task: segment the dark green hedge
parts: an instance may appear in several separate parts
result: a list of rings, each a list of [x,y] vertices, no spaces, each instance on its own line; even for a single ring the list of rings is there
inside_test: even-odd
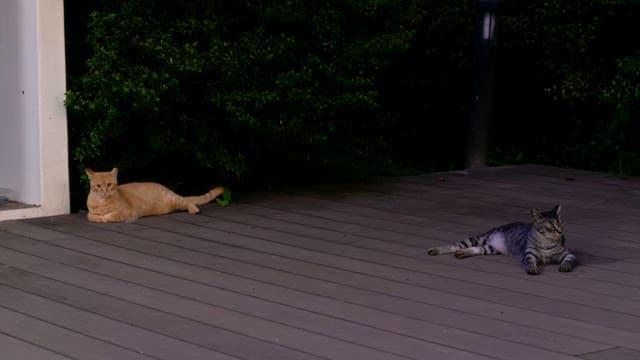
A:
[[[640,47],[631,34],[639,19],[640,0],[532,1],[525,3],[513,0],[504,2],[503,21],[498,59],[498,89],[494,160],[497,164],[512,160],[539,162],[627,174],[640,174],[640,121],[638,117],[640,61]]]
[[[79,7],[67,7],[69,78],[67,101],[70,125],[72,177],[79,180],[82,167],[108,168],[119,165],[126,180],[157,180],[181,191],[199,191],[216,182],[255,188],[307,180],[337,179],[461,167],[463,163],[473,58],[474,1],[438,0],[309,0],[122,0],[85,2]],[[581,1],[539,0],[525,2],[502,1],[499,39],[492,163],[532,161],[635,174],[640,173],[638,111],[639,48],[629,32],[638,21],[638,1],[585,0]],[[81,183],[76,181],[74,195],[84,197]]]
[[[72,161],[77,169],[88,165],[106,168],[116,164],[129,176],[169,182],[180,187],[179,181],[192,186],[213,181],[249,183],[256,185],[287,182],[300,177],[378,173],[391,167],[385,135],[393,125],[392,118],[383,107],[378,77],[394,56],[406,52],[427,11],[417,2],[398,0],[372,1],[181,1],[131,0],[107,3],[90,13],[88,24],[88,57],[85,71],[71,79],[67,100],[71,127]]]

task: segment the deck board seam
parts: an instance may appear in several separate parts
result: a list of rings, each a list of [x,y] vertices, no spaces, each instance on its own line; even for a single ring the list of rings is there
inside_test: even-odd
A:
[[[383,266],[406,271],[412,271],[423,274],[432,275],[431,273],[414,269],[413,268],[397,266],[356,257],[337,254],[333,252],[324,251],[300,246],[296,246],[283,242],[278,242],[271,239],[240,233],[235,233],[236,235],[253,237],[264,241],[277,243],[281,245],[289,246],[306,250],[318,252],[323,254],[341,257],[345,257],[349,259],[375,264],[379,266]],[[307,236],[307,238],[311,238],[315,240],[332,243],[341,246],[350,246],[354,248],[373,252],[384,253],[378,250],[360,246],[356,244],[350,244],[338,242],[332,242],[324,239],[311,236]],[[384,252],[399,256],[421,261],[426,261],[425,259],[417,257],[412,257],[402,254],[397,254],[390,252]],[[500,276],[505,276],[514,279],[522,279],[520,278],[499,273],[491,272],[493,274]],[[285,234],[301,237],[304,237],[301,235],[293,232],[279,231]],[[257,228],[262,228],[270,230],[274,230],[274,229],[266,226],[258,225],[251,225]],[[456,266],[440,262],[439,265],[450,267],[455,270]],[[461,279],[444,275],[437,275],[459,281]],[[528,293],[506,289],[521,294],[532,295]],[[248,224],[243,222],[225,219],[225,221],[230,221],[243,224]],[[204,226],[207,224],[190,224],[196,226]],[[527,279],[526,281],[536,282],[536,279]],[[547,284],[548,286],[559,287],[552,284]],[[573,289],[577,291],[585,291],[581,289]],[[547,298],[550,299],[559,300],[555,298]],[[285,220],[277,219],[280,221],[287,221]],[[491,286],[484,283],[480,284]],[[597,294],[600,295],[605,296],[605,294]],[[622,299],[626,298],[618,297]]]
[[[426,302],[419,302],[415,299],[393,295],[375,290],[365,288],[361,288],[350,285],[337,282],[332,282],[340,285],[368,292],[377,293],[381,295],[396,297],[403,300],[419,303],[423,303],[428,305],[456,311],[464,312],[466,311],[460,309],[443,307],[437,304],[433,304]],[[266,268],[278,271],[284,271],[273,267],[269,267],[256,263],[242,261],[234,258],[228,258],[229,260],[247,263],[252,265]],[[301,275],[294,273],[290,273],[292,274],[303,277],[325,282],[329,280],[321,278],[316,278],[306,275]],[[386,279],[363,273],[359,273],[359,275],[380,279],[386,281],[392,281]],[[328,267],[342,271],[354,272],[352,271],[320,264],[314,264],[318,266]],[[96,242],[118,247],[118,246],[92,239],[86,239]],[[289,258],[294,261],[305,262],[306,261],[293,258]],[[403,284],[407,286],[422,287],[414,284]],[[515,325],[523,325],[518,323],[501,320]],[[514,305],[504,304],[500,305],[514,308]],[[268,283],[261,280],[257,280],[250,278],[246,278],[255,281],[259,281],[264,283]],[[139,252],[125,247],[121,247],[130,251]],[[482,316],[474,313],[468,313],[469,315]],[[570,318],[566,318],[569,320],[574,321],[582,321]],[[219,255],[209,253],[212,256],[223,257]],[[447,293],[445,290],[434,290],[440,292]],[[540,330],[548,331],[548,329],[542,328],[537,328]],[[238,276],[238,275],[231,273],[227,273],[232,276]],[[599,324],[594,324],[592,325],[607,327]],[[148,241],[154,241],[144,238],[141,239]],[[138,237],[133,234],[129,234],[129,236]],[[193,251],[192,249],[179,247],[188,250]],[[405,316],[401,314],[392,313],[401,316]],[[157,257],[164,258],[156,255],[150,254]],[[356,304],[360,307],[365,305]],[[478,299],[482,301],[489,301],[482,299]],[[297,288],[292,290],[300,291]],[[168,244],[164,242],[159,242],[163,244]],[[618,331],[627,331],[621,329]],[[343,300],[337,300],[339,301],[346,302]],[[488,317],[492,319],[499,320],[494,318]],[[171,247],[175,245],[167,245]],[[213,269],[213,271],[221,271],[217,270]],[[283,286],[277,284],[275,286]],[[456,293],[449,293],[454,295]],[[121,299],[124,301],[129,301],[127,300]],[[144,252],[140,253],[149,254]],[[268,255],[269,253],[263,253]],[[164,310],[157,310],[160,311]]]
[[[389,329],[385,329],[370,325],[339,317],[325,314],[315,311],[298,307],[289,304],[279,303],[282,305],[295,309],[320,315],[329,317],[367,327],[381,331],[417,340],[443,346],[461,351],[474,353],[468,349],[460,348],[453,345],[425,339],[420,337],[413,336],[405,333],[399,333]],[[505,341],[527,347],[536,348],[546,351],[552,351],[542,347],[537,347],[533,345],[509,340],[505,340],[498,337],[494,337],[486,333],[474,332],[469,330],[452,327],[448,325],[441,325],[443,326],[465,332],[472,333],[501,341]],[[193,280],[182,278],[175,275],[164,273],[160,273],[166,276],[172,277],[210,287],[218,287]],[[223,289],[227,291],[237,293],[241,295],[253,297],[261,300],[276,303],[275,301],[257,297],[232,290]],[[219,305],[206,303],[209,305],[219,307],[236,312],[251,316],[256,316],[250,314],[241,312]],[[117,261],[112,259],[99,257],[108,261],[119,263],[130,266],[136,266],[131,264]],[[129,282],[138,286],[147,287],[159,291],[157,288],[136,282]],[[391,314],[402,317],[409,318],[405,316],[378,309],[373,310]],[[70,250],[82,253],[89,256],[100,257],[92,254],[70,249]],[[63,265],[76,268],[76,266],[62,262]],[[142,267],[141,269],[153,272],[157,271]],[[279,322],[266,318],[261,319],[277,323]],[[425,320],[413,318],[414,320],[427,323]],[[116,277],[112,278],[126,282],[126,280]],[[83,268],[78,269],[94,273],[94,272]],[[292,325],[284,323],[279,324],[292,327]],[[99,275],[112,277],[101,273],[95,273]],[[356,306],[366,307],[357,303]],[[339,302],[348,303],[342,300],[338,300]],[[301,328],[300,329],[312,332],[312,331]],[[403,356],[399,354],[393,354],[397,356]],[[376,348],[371,348],[375,350],[381,350]],[[170,292],[169,294],[178,295]],[[189,300],[194,298],[187,297]],[[484,357],[488,354],[482,354]],[[357,345],[363,346],[361,343]],[[323,333],[318,334],[323,335]]]
[[[23,343],[27,344],[57,355],[71,360],[83,360],[71,356],[67,354],[64,354],[58,351],[44,347],[41,345],[30,340],[17,337],[0,329],[0,334],[4,335],[11,338]],[[6,309],[4,306],[0,305],[0,307],[2,307]]]
[[[217,287],[210,285],[193,280],[178,277],[174,275],[163,273],[159,273],[168,276],[179,278],[183,280],[199,283],[199,284],[211,287]],[[311,310],[300,308],[287,304],[281,304],[283,305],[309,312],[313,312],[325,316],[331,316],[324,314],[315,312]],[[398,316],[410,318],[402,314],[399,314],[378,309],[379,308],[371,308],[374,310],[392,314]],[[440,326],[445,326],[450,328],[468,332],[474,333],[474,332],[466,329],[462,329],[454,327],[450,325],[442,325]],[[536,347],[529,344],[523,344],[519,342],[513,341],[508,341],[516,344],[520,344],[525,346],[529,346]],[[223,289],[227,291],[236,292],[240,294],[254,297],[254,296],[227,289]],[[167,258],[157,256],[152,254],[144,253],[145,254],[152,256],[166,259]],[[115,262],[119,262],[109,258],[104,258],[105,260]],[[98,256],[87,253],[81,252],[88,256],[93,256],[98,257]],[[336,301],[346,303],[352,303],[340,299]],[[141,268],[148,271],[156,272],[157,271],[146,268]],[[487,336],[487,334],[480,333],[475,331],[476,334]],[[422,319],[412,318],[415,320],[429,322]],[[367,307],[366,305],[354,304],[354,305],[363,307]],[[273,301],[260,298],[257,298],[261,300],[273,302]],[[451,347],[450,345],[444,344],[439,344],[443,346]],[[364,326],[370,326],[368,325],[359,323],[355,323]],[[136,266],[126,263],[121,264],[132,266]],[[303,292],[302,290],[293,289],[294,291],[298,291]],[[130,251],[137,252],[139,251],[127,249]],[[169,259],[171,261],[180,262],[180,261]],[[71,267],[76,267],[72,265],[64,264]],[[147,286],[142,284],[141,284],[133,283],[142,286]],[[521,326],[521,324],[514,323],[512,324]],[[70,249],[69,250],[78,252],[80,251]],[[340,319],[343,320],[353,322],[349,320],[345,319]],[[101,273],[96,273],[99,275],[105,275]],[[96,242],[95,240],[87,239],[88,240]],[[476,314],[468,313],[471,315],[478,315]],[[317,296],[316,294],[310,293],[312,295]],[[193,266],[202,267],[197,265],[192,265]],[[387,331],[389,330],[381,329],[383,331]],[[420,338],[416,338],[420,340],[425,340]],[[579,337],[572,336],[576,338],[581,338]],[[549,330],[543,329],[547,332]],[[219,306],[217,305],[210,305],[213,306]],[[78,268],[82,270],[84,268]],[[281,287],[281,285],[275,285]],[[464,350],[463,348],[458,350]],[[213,271],[218,271],[217,269]],[[119,279],[118,277],[114,279]],[[509,306],[508,304],[504,306]],[[433,323],[439,325],[438,323]],[[543,330],[542,328],[538,330]],[[588,338],[584,340],[589,340]],[[543,347],[539,349],[544,349]],[[186,265],[190,265],[192,264],[188,264]],[[270,321],[269,319],[266,320]]]
[[[54,327],[61,329],[98,341],[127,351],[133,353],[146,357],[150,359],[161,360],[165,360],[148,354],[141,354],[138,350],[126,347],[118,343],[97,337],[93,335],[82,332],[50,321],[12,308],[2,304],[0,304],[0,308],[10,311],[35,320],[42,322]],[[58,353],[58,352],[52,349],[45,349],[47,350],[68,357],[68,355]],[[0,283],[0,286],[5,286],[13,288],[12,286],[8,286]],[[21,341],[28,342],[28,340],[24,339],[20,339]],[[15,290],[22,291],[21,289],[17,289]]]
[[[33,276],[46,279],[50,281],[59,283],[101,296],[148,309],[156,312],[165,314],[188,321],[197,323],[207,327],[215,328],[249,338],[251,338],[257,341],[281,347],[298,352],[305,352],[301,350],[288,347],[285,345],[278,344],[232,330],[228,329],[204,322],[178,314],[131,301],[130,300],[64,281],[22,269],[16,269],[22,272],[28,273]],[[11,285],[0,282],[0,286],[5,286],[57,303],[74,308],[107,319],[125,324],[146,331],[159,335],[171,338],[189,345],[196,346],[206,350],[213,351],[238,359],[242,358],[230,353],[223,352],[217,349],[192,342],[142,326],[135,323],[112,317],[90,310],[66,303],[57,299],[38,293]],[[308,354],[316,357],[319,355]],[[103,276],[100,272],[96,274]],[[36,257],[37,255],[28,254]],[[69,265],[63,264],[66,266],[73,267]]]
[[[293,246],[293,245],[278,242],[256,236],[252,236],[238,233],[237,235],[249,237],[269,242],[277,243],[281,245],[294,247],[304,250],[322,253],[326,255],[330,255],[373,264],[380,266],[393,268],[404,271],[420,272],[412,269],[407,269],[395,266],[391,266],[381,263],[366,261],[352,257],[314,250],[310,250],[306,248]],[[590,308],[619,314],[627,316],[640,317],[640,316],[635,315],[622,312],[611,311],[610,309],[604,309],[578,303],[568,302],[573,304]],[[509,291],[523,295],[531,296],[532,294],[519,292],[504,288],[496,287],[498,289]],[[413,284],[398,280],[392,280],[406,285],[416,286],[426,288],[426,287]],[[560,299],[541,296],[541,298],[554,301],[565,301]],[[346,270],[348,271],[367,276],[372,276],[368,274],[351,270]],[[323,264],[306,261],[312,264],[323,266]],[[449,294],[453,295],[457,294],[448,291],[440,290]],[[193,236],[203,240],[212,241],[209,239]],[[427,272],[422,272],[423,274],[432,275]],[[384,279],[378,276],[373,276],[377,278]],[[170,231],[166,229],[158,228],[166,231]],[[278,256],[283,257],[282,255],[274,254]],[[480,297],[475,299],[482,300]],[[510,304],[502,304],[507,306]],[[184,234],[177,232],[177,234]],[[479,285],[485,285],[484,283]],[[454,278],[454,280],[459,280]]]
[[[211,303],[199,299],[186,296],[161,289],[145,284],[128,280],[102,273],[92,271],[88,269],[62,262],[57,263],[77,270],[84,271],[100,276],[108,277],[114,280],[156,291],[169,295],[200,303],[205,305],[219,308],[246,316],[255,318],[308,333],[312,333],[320,336],[366,348],[383,353],[387,353],[391,355],[409,359],[412,359],[406,356],[370,346],[365,344],[355,342],[312,330],[263,317],[237,310],[230,307]],[[177,276],[139,267],[141,269],[185,281],[196,283],[203,286],[217,288],[217,287],[187,279],[177,277]],[[457,348],[450,345],[445,345],[423,339],[417,338],[402,334],[402,336],[420,341],[447,347],[469,353],[474,353],[471,351]],[[352,321],[347,321],[351,323],[386,332],[391,333],[391,331],[377,329],[371,326],[357,323]],[[9,249],[40,258],[44,260],[53,261],[52,259],[48,259],[43,257],[9,248]],[[264,301],[273,302],[273,301],[260,299],[252,295],[244,295]],[[108,261],[116,262],[118,261],[102,258]],[[285,306],[300,310],[290,305]],[[306,310],[301,310],[308,312],[313,313],[312,311]],[[234,292],[230,290],[222,289],[225,291]],[[128,266],[138,267],[133,264]],[[0,247],[4,248],[6,247],[0,244]],[[128,265],[125,262],[120,264]],[[315,314],[326,316],[318,313]],[[76,250],[66,249],[72,251]],[[393,334],[398,335],[398,333]]]

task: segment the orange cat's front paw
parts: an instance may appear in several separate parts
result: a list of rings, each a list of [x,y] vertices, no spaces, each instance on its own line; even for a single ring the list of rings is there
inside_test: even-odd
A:
[[[117,213],[114,212],[101,215],[92,214],[92,213],[87,214],[87,219],[92,222],[104,223],[108,223],[128,221],[133,221],[137,219],[137,216],[123,216]]]
[[[191,214],[198,214],[200,211],[198,207],[194,205],[189,205],[188,208],[188,212]]]
[[[101,215],[97,215],[90,213],[87,214],[87,219],[91,222],[101,222],[99,223],[107,222],[107,220]]]

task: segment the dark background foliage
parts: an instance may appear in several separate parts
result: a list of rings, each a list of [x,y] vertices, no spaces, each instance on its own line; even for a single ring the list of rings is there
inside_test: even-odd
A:
[[[183,193],[201,192],[214,183],[230,184],[237,189],[254,189],[310,181],[339,180],[463,167],[472,73],[475,1],[443,0],[233,0],[66,1],[67,53],[69,78],[67,100],[70,130],[74,203],[80,207],[86,193],[81,174],[88,165],[99,170],[119,166],[123,181],[143,180],[160,181]],[[630,174],[640,174],[640,127],[638,117],[640,51],[631,34],[640,2],[636,0],[528,1],[505,0],[501,3],[497,66],[495,117],[492,130],[491,164],[535,162]]]

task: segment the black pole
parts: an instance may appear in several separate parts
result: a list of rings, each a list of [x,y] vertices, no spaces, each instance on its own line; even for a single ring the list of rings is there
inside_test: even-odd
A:
[[[480,167],[487,166],[491,119],[493,111],[493,95],[495,68],[496,30],[497,9],[499,0],[478,0],[478,23],[474,41],[475,53],[475,58],[473,72],[473,86],[468,129],[467,152],[466,167]]]

